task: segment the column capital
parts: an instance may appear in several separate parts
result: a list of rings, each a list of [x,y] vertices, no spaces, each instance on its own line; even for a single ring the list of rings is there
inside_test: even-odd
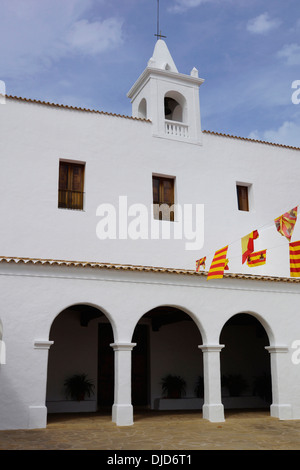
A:
[[[132,350],[136,345],[136,343],[125,343],[119,342],[121,343],[111,343],[110,345],[113,349],[115,351],[132,351]]]
[[[42,340],[35,340],[34,343],[34,348],[37,349],[50,349],[51,345],[55,342],[54,341]]]
[[[270,354],[273,353],[287,353],[289,350],[288,346],[284,345],[273,345],[271,346],[266,346],[265,348]]]
[[[216,344],[206,344],[204,345],[199,345],[198,348],[199,348],[204,352],[220,352],[224,347],[224,345]]]

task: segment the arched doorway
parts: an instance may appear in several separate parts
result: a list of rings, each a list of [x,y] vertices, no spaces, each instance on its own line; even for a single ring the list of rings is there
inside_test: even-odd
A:
[[[168,409],[172,410],[187,409],[201,409],[203,402],[203,364],[202,351],[197,347],[202,344],[201,332],[189,314],[179,308],[171,306],[159,306],[144,314],[136,326],[132,342],[137,343],[132,352],[132,387],[133,405],[142,404],[150,409]],[[163,388],[163,382],[175,380],[179,383],[181,378],[183,386],[180,401],[168,400],[171,396],[168,388]],[[142,393],[143,401],[138,403],[136,392]],[[143,388],[139,387],[143,382]]]
[[[62,311],[54,320],[51,327],[49,338],[53,343],[49,351],[46,404],[49,413],[95,411],[102,407],[112,404],[114,385],[114,370],[113,351],[109,345],[113,340],[113,332],[112,327],[107,317],[102,310],[93,306],[84,304],[78,304],[69,307]],[[86,380],[92,384],[91,393],[86,395],[84,399],[77,400],[66,394],[65,381],[75,376],[85,376]]]
[[[271,372],[270,367],[270,356],[265,347],[269,345],[269,340],[267,332],[259,320],[253,315],[246,313],[241,313],[235,315],[228,320],[223,327],[220,337],[220,344],[225,346],[221,353],[221,369],[222,401],[225,409],[240,409],[269,408],[272,401]]]

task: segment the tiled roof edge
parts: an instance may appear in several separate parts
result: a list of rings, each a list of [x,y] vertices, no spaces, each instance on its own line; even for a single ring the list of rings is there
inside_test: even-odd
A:
[[[207,130],[203,130],[202,132],[208,134],[215,135],[217,136],[230,138],[257,143],[285,148],[296,150],[300,151],[300,147],[295,147],[277,143],[260,140],[243,137],[226,134]]]
[[[206,277],[208,273],[204,271],[198,272],[193,270],[170,268],[149,266],[135,265],[118,264],[95,262],[71,261],[63,260],[32,258],[9,257],[1,256],[0,259],[0,263],[28,264],[37,265],[63,266],[88,268],[107,269],[129,271],[136,271],[165,273]],[[277,277],[273,276],[266,276],[249,274],[233,273],[224,273],[224,278],[253,280],[279,282],[300,283],[300,278]]]
[[[45,105],[53,107],[61,108],[69,110],[72,110],[92,113],[105,115],[110,116],[117,117],[134,120],[138,121],[151,122],[150,120],[146,119],[129,116],[101,111],[92,109],[78,107],[49,102],[38,100],[33,99],[14,96],[10,95],[6,95],[5,98],[29,103]]]

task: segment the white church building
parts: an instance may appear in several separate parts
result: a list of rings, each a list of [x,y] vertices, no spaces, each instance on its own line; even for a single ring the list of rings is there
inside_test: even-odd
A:
[[[119,426],[134,425],[135,409],[171,410],[188,409],[213,422],[223,422],[229,408],[267,408],[273,417],[283,420],[300,419],[300,279],[290,275],[289,240],[277,231],[274,220],[300,203],[300,149],[205,131],[201,127],[199,89],[203,82],[195,67],[188,76],[179,72],[164,41],[159,39],[143,72],[127,94],[132,106],[132,117],[9,96],[0,107],[1,213],[0,246],[0,430],[46,427],[48,413],[89,412],[111,409],[112,422]],[[242,238],[255,231],[260,235],[254,241],[255,251],[266,250],[266,262],[253,268],[242,262]],[[75,375],[84,375],[95,386],[84,399],[66,395],[65,381]],[[208,280],[207,276],[215,251],[227,246],[228,268],[220,278]],[[179,396],[162,387],[163,378],[176,376],[184,386]],[[300,222],[296,222],[291,242],[300,240]],[[196,260],[205,257],[207,264],[196,271]]]

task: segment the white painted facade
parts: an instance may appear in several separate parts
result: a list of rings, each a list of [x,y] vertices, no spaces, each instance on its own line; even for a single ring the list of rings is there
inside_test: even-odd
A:
[[[263,370],[252,370],[252,364],[269,361],[272,378],[272,395],[271,414],[281,419],[300,419],[300,366],[297,351],[300,329],[299,317],[300,303],[298,281],[289,278],[288,242],[275,230],[274,219],[299,203],[300,151],[296,149],[201,131],[199,88],[205,94],[205,86],[195,67],[188,76],[179,73],[165,43],[159,40],[145,70],[127,94],[131,98],[133,118],[7,97],[5,105],[0,106],[1,214],[1,255],[0,340],[3,344],[0,360],[0,429],[36,428],[46,426],[48,412],[97,410],[97,382],[95,395],[85,402],[72,403],[64,398],[63,383],[66,375],[83,371],[96,380],[102,366],[98,333],[103,323],[110,323],[113,331],[112,349],[114,357],[114,395],[111,418],[118,425],[129,425],[134,423],[131,372],[135,330],[138,323],[148,327],[147,360],[147,405],[152,408],[169,405],[161,397],[161,377],[169,373],[184,376],[187,382],[186,399],[171,406],[189,406],[195,398],[194,385],[197,375],[204,375],[204,399],[192,406],[203,411],[203,417],[212,421],[223,421],[226,414],[226,394],[221,392],[221,374],[245,371],[248,378]],[[267,343],[260,346],[265,356],[246,364],[232,358],[228,344],[221,343],[223,327],[229,319],[240,313],[256,318],[266,331]],[[59,160],[85,163],[83,210],[58,209]],[[155,221],[152,214],[152,175],[163,175],[175,178],[175,222]],[[207,255],[207,269],[215,251],[228,244],[229,270],[222,280],[207,281],[205,273],[195,274],[195,260]],[[267,265],[251,269],[241,263],[241,238],[256,229],[260,232],[254,249],[267,249]],[[188,315],[185,321],[164,325],[155,332],[147,312],[162,306],[174,307]],[[99,239],[99,228],[104,218],[102,209],[115,208],[117,219],[115,238]],[[237,210],[236,183],[249,185],[250,211]],[[103,315],[81,326],[75,305],[93,306]],[[164,97],[173,98],[179,105],[171,119],[164,119]],[[151,227],[171,228],[170,239],[151,239]],[[196,228],[195,216],[180,219],[180,209],[185,216],[185,205],[198,210],[199,224]],[[186,230],[185,237],[174,239],[172,231],[175,226]],[[146,207],[149,224],[142,229],[138,224]],[[293,240],[300,240],[300,222],[295,227]],[[227,337],[238,337],[244,327],[239,327],[235,335],[232,327]],[[252,337],[249,329],[244,342],[251,349]],[[227,354],[226,365],[221,367],[222,358]]]

